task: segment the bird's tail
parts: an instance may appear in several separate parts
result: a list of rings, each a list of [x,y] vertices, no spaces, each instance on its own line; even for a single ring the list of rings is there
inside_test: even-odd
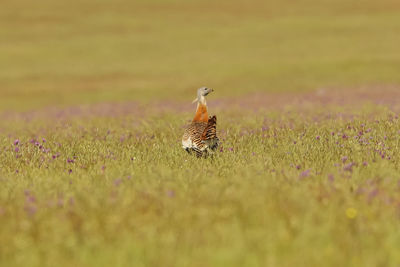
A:
[[[208,148],[214,150],[218,147],[219,143],[219,140],[217,136],[216,129],[217,119],[215,115],[211,117],[210,117],[208,121],[207,125],[202,135],[202,136],[201,140],[206,144]]]

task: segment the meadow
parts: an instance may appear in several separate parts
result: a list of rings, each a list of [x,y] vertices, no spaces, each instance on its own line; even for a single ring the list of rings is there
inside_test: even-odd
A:
[[[400,159],[398,154],[400,143],[400,75],[400,4],[396,1],[254,1],[158,0],[142,1],[51,1],[5,0],[0,11],[0,219],[0,266],[356,266],[400,266]],[[222,142],[218,152],[213,158],[199,159],[188,155],[182,150],[180,142],[184,127],[193,117],[195,106],[191,103],[199,86],[210,86],[216,91],[208,96],[209,112],[218,116],[218,134]]]

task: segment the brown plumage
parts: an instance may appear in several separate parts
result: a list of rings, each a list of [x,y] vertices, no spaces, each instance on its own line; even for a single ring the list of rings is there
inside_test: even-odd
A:
[[[216,129],[217,119],[215,115],[211,117],[210,117],[208,121],[207,125],[204,131],[203,132],[201,140],[202,140],[207,147],[209,149],[213,151],[217,148],[219,144],[219,140],[217,136]]]
[[[190,153],[194,151],[198,157],[206,156],[213,153],[217,149],[219,142],[216,131],[216,123],[217,119],[216,116],[208,117],[208,112],[206,102],[204,97],[214,90],[207,88],[203,87],[198,90],[198,96],[196,100],[194,100],[198,102],[196,113],[193,120],[190,125],[187,126],[184,132],[182,139],[182,145],[185,150]]]

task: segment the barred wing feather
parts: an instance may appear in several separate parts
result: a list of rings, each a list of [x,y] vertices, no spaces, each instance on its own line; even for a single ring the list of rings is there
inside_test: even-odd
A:
[[[208,121],[207,125],[202,135],[202,140],[205,145],[207,149],[212,151],[216,150],[219,144],[219,140],[217,136],[216,129],[217,119],[215,115],[211,117],[210,117]]]

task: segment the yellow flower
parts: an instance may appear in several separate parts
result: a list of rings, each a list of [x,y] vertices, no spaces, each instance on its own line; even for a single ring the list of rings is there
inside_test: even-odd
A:
[[[350,219],[354,219],[357,215],[357,210],[353,208],[347,208],[346,211],[346,216]]]

